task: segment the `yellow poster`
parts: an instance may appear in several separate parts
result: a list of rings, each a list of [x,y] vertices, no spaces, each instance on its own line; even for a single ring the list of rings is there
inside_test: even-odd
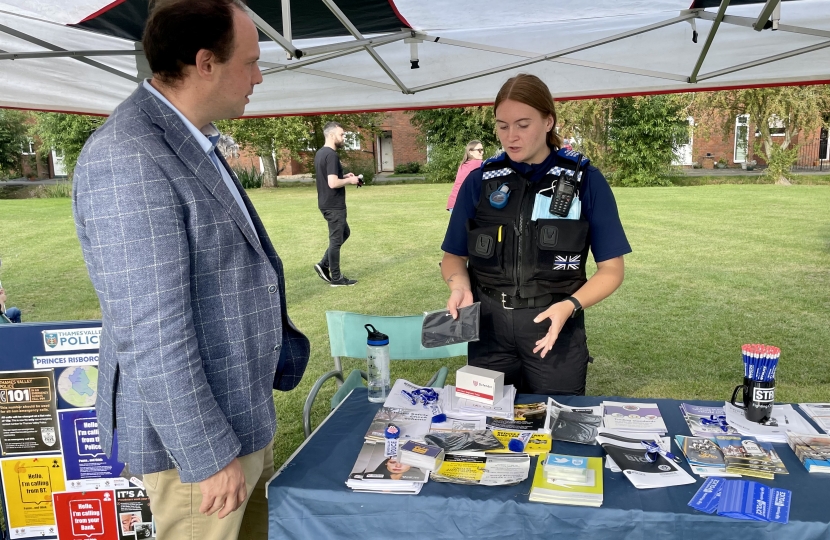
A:
[[[0,467],[6,504],[7,527],[12,539],[56,534],[51,493],[65,491],[63,464],[63,458],[59,454],[25,458],[9,458],[0,460]]]

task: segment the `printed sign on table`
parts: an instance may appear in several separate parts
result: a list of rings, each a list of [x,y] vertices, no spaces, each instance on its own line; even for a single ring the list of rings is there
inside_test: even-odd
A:
[[[45,352],[54,352],[84,350],[98,349],[100,341],[101,327],[95,328],[57,329],[42,331]]]
[[[25,370],[23,371],[9,371],[0,373],[0,445],[3,455],[27,453],[43,453],[59,451],[61,447],[57,431],[57,403],[53,370]]]
[[[101,446],[97,419],[95,409],[72,409],[58,411],[60,430],[63,447],[67,485],[69,491],[129,488],[129,480],[121,476],[125,471],[125,465],[115,459],[118,450],[116,436],[114,435],[112,454],[113,458],[107,457]]]
[[[156,535],[151,511],[149,498],[143,489],[135,488],[116,491],[116,504],[120,528],[119,527],[120,540],[141,540],[154,539]]]
[[[115,516],[114,492],[107,490],[101,491],[67,492],[54,494],[54,504],[58,535],[61,540],[118,540],[118,523]]]
[[[12,539],[55,535],[55,520],[52,501],[53,492],[64,491],[63,458],[58,454],[24,458],[7,458],[0,461],[6,509],[6,525]]]

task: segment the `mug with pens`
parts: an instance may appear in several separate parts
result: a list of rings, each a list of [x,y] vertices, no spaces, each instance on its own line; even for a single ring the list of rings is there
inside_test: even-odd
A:
[[[775,378],[780,352],[778,347],[760,344],[747,344],[742,346],[744,366],[744,377],[743,384],[736,387],[733,393],[731,402],[734,406],[744,409],[746,420],[761,423],[769,421],[773,408],[775,385]],[[736,402],[739,392],[743,392],[740,404]]]

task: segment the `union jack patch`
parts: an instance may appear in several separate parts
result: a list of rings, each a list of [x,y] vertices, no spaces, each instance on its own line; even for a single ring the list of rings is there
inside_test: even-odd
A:
[[[553,270],[578,270],[580,263],[581,255],[576,255],[572,256],[555,256],[555,262],[554,260]]]

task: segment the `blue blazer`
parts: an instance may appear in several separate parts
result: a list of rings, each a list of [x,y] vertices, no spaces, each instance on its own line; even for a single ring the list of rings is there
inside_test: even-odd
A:
[[[309,341],[287,317],[283,266],[254,208],[235,176],[231,173],[254,224],[253,231],[216,168],[177,114],[140,85],[87,141],[74,172],[73,210],[84,259],[102,309],[97,410],[102,448],[111,456],[114,431],[118,428],[118,460],[128,463],[131,471],[142,474],[177,468],[182,482],[198,482],[218,472],[234,458],[264,448],[274,436],[277,424],[272,389],[290,390],[299,384],[309,358]]]

